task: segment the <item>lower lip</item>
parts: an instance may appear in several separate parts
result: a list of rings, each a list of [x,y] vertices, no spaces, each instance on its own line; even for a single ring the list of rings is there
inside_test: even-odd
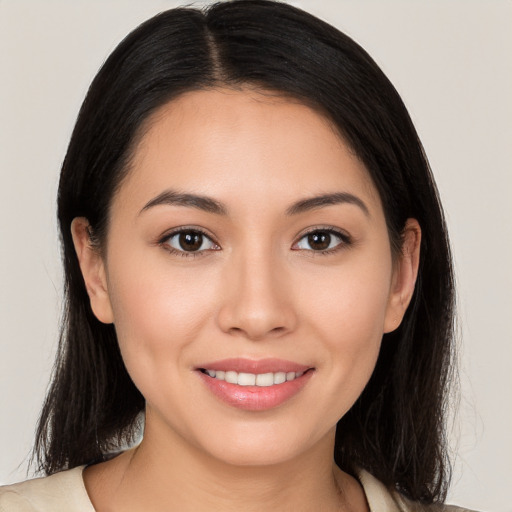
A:
[[[254,411],[263,411],[277,407],[290,399],[298,393],[306,384],[313,374],[313,370],[309,370],[300,377],[284,383],[265,387],[255,386],[241,386],[211,377],[199,371],[198,372],[203,381],[208,387],[213,394],[224,402],[239,409]]]

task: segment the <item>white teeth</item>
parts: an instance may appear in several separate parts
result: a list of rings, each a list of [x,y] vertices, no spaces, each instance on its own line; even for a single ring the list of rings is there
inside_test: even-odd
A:
[[[263,387],[272,386],[274,383],[274,374],[272,373],[267,373],[263,374],[257,374],[256,377],[256,385],[259,386]]]
[[[274,374],[274,378],[273,383],[276,384],[280,384],[286,382],[286,373],[284,372],[278,372]]]
[[[206,374],[213,378],[242,386],[255,386],[266,387],[281,384],[293,380],[302,376],[304,372],[282,372],[259,374],[255,374],[231,371],[211,370],[204,370]]]
[[[238,376],[237,372],[233,371],[226,371],[225,374],[225,381],[229,383],[236,384],[238,383]]]
[[[239,373],[238,376],[238,382],[237,380],[238,385],[245,386],[255,385],[256,383],[256,376],[255,374],[245,373]]]

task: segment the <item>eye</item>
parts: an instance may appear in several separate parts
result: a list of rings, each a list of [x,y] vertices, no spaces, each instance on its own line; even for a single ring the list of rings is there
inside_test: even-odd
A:
[[[217,250],[218,246],[205,234],[199,230],[189,229],[183,229],[185,230],[176,231],[165,237],[161,242],[161,243],[174,251],[182,253],[195,253],[210,250]]]
[[[327,229],[317,229],[306,234],[295,244],[294,248],[302,250],[310,250],[320,252],[334,250],[340,246],[349,244],[350,240],[348,236],[342,233]]]

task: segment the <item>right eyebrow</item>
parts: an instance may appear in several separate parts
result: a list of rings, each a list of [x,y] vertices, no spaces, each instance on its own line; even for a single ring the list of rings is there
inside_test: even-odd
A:
[[[355,205],[361,209],[367,217],[370,217],[369,209],[362,199],[350,193],[344,192],[336,192],[334,193],[325,194],[301,200],[295,203],[286,210],[287,215],[296,215],[308,211],[326,207],[327,206],[346,203]]]
[[[180,192],[172,190],[166,190],[152,199],[140,210],[139,215],[151,208],[160,205],[184,206],[199,209],[211,213],[222,215],[227,215],[227,209],[223,203],[206,196]]]

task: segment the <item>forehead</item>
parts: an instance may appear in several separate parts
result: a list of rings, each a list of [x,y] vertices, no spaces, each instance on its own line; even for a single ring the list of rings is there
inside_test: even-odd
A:
[[[347,188],[357,191],[373,201],[379,202],[377,193],[365,167],[345,142],[332,122],[319,112],[295,99],[269,92],[250,89],[235,90],[222,88],[188,92],[171,101],[154,113],[146,123],[134,152],[130,170],[121,190],[129,189],[131,197],[156,195],[169,188],[211,195],[225,202],[241,196],[285,202],[294,200],[298,196],[314,195]]]

